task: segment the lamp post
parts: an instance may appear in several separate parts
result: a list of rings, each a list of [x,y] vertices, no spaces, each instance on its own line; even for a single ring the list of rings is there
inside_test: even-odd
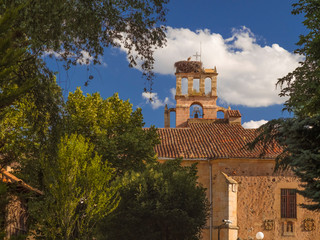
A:
[[[256,239],[261,240],[264,238],[264,234],[262,232],[258,232],[256,235]]]
[[[230,220],[222,220],[223,224],[219,225],[218,228],[218,240],[220,240],[220,231],[223,225],[224,226],[228,224],[232,224],[232,221]]]

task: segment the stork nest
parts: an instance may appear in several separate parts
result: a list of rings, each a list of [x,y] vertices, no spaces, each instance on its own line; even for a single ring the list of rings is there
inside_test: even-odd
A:
[[[185,73],[198,72],[202,72],[202,62],[198,61],[179,61],[174,64],[174,65],[176,68],[176,73]]]

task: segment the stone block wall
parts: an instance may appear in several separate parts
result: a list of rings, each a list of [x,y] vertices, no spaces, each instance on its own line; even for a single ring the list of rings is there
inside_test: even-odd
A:
[[[260,231],[264,233],[266,239],[304,240],[319,239],[320,235],[320,213],[309,211],[298,206],[297,209],[297,218],[291,219],[287,219],[281,218],[281,207],[280,196],[282,188],[292,188],[299,189],[299,183],[296,178],[292,177],[278,176],[234,176],[233,178],[237,180],[239,184],[238,201],[238,214],[239,236],[242,240],[254,239],[256,233]],[[307,219],[313,220],[314,222],[315,229],[311,230],[306,230],[304,224]],[[293,223],[293,233],[287,233],[286,225],[288,221]],[[297,194],[297,205],[308,202],[303,197]]]
[[[292,172],[274,172],[274,160],[260,159],[220,159],[213,162],[213,178],[217,180],[218,172],[224,172],[238,183],[237,202],[237,224],[239,228],[238,233],[238,237],[242,240],[254,240],[257,232],[261,231],[265,235],[264,239],[269,240],[277,240],[281,239],[290,240],[309,240],[318,239],[320,235],[320,213],[309,211],[298,206],[297,209],[297,218],[291,219],[287,219],[281,218],[281,189],[300,189],[300,182],[295,178]],[[297,205],[308,202],[303,197],[297,194]],[[288,222],[293,223],[293,233],[286,232]],[[306,230],[305,224],[310,224],[311,221],[315,228],[312,230]],[[214,181],[213,184],[219,184],[219,182]],[[213,189],[213,195],[215,190]]]
[[[190,106],[194,104],[197,104],[201,106],[204,115],[203,118],[206,119],[216,119],[217,115],[217,109],[216,102],[217,98],[211,97],[213,98],[209,98],[202,96],[192,96],[186,97],[182,96],[184,97],[176,97],[177,104],[176,105],[176,127],[178,128],[187,126],[187,122],[190,117]]]
[[[210,176],[212,177],[211,181],[212,199],[212,216],[208,219],[207,226],[203,229],[202,236],[202,240],[218,240],[218,226],[222,224],[223,219],[232,220],[232,224],[226,228],[221,228],[220,235],[220,240],[236,240],[238,236],[242,240],[255,240],[256,233],[260,231],[264,233],[266,240],[309,240],[318,239],[320,235],[320,213],[309,211],[300,207],[297,208],[297,218],[293,219],[285,219],[281,218],[281,188],[294,188],[299,189],[299,183],[291,172],[274,173],[274,160],[270,159],[217,159],[213,160],[183,160],[182,164],[186,166],[197,162],[199,181],[207,190],[207,196],[210,200]],[[288,222],[293,222],[293,235],[286,234],[285,231]],[[222,172],[237,183],[236,189],[232,188],[232,184],[228,184]],[[308,201],[301,196],[297,194],[297,204],[304,203]],[[314,226],[313,230],[306,230],[305,225],[311,222]],[[212,238],[210,239],[210,224],[212,228]]]

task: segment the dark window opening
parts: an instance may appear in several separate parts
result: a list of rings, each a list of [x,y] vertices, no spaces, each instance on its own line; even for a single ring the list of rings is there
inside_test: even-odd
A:
[[[287,222],[286,231],[287,232],[293,232],[293,222]]]
[[[294,189],[281,189],[281,218],[296,218],[297,207],[296,200],[296,190]]]

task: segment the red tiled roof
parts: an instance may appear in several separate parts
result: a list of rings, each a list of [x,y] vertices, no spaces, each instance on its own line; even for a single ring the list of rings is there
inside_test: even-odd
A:
[[[227,110],[227,112],[230,118],[231,117],[241,117],[241,114],[239,110]]]
[[[189,123],[187,128],[166,128],[158,129],[158,133],[162,142],[154,148],[159,158],[173,158],[182,157],[186,159],[199,159],[204,158],[208,159],[221,158],[261,158],[262,146],[258,146],[252,152],[246,148],[246,144],[252,141],[258,132],[254,129],[245,129],[239,124],[231,124],[220,122],[216,122],[214,123]],[[281,152],[281,148],[277,144],[273,149],[269,148],[263,158],[274,158]]]
[[[43,192],[35,188],[34,188],[27,184],[23,181],[15,176],[4,169],[1,169],[0,176],[0,181],[8,183],[16,183],[20,186],[29,191],[35,192],[40,195],[43,195]]]

